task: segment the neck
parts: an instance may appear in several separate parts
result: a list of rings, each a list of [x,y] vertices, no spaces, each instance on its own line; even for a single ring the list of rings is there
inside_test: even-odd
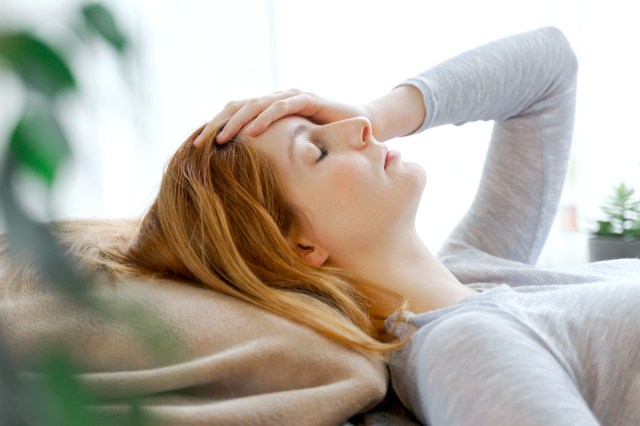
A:
[[[358,269],[358,273],[364,278],[398,293],[409,300],[411,312],[418,313],[442,308],[456,304],[465,297],[479,292],[461,284],[451,272],[440,262],[436,258],[420,238],[414,233],[409,239],[403,238],[400,244],[391,244],[373,255],[367,254],[366,265]]]

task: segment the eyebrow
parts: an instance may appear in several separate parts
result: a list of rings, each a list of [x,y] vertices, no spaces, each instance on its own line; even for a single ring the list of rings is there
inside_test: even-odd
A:
[[[289,157],[290,163],[294,164],[295,162],[295,152],[296,140],[299,135],[305,130],[305,126],[303,124],[299,124],[295,129],[292,135],[291,141],[289,147]]]

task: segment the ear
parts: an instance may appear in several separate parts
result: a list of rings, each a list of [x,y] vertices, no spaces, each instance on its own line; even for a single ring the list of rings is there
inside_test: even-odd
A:
[[[318,267],[324,264],[329,259],[329,254],[318,246],[308,245],[297,243],[297,245],[294,249],[303,260],[308,264]]]
[[[294,250],[306,263],[317,267],[322,265],[329,259],[329,253],[314,243],[309,239],[297,232],[292,232],[287,239],[288,239],[290,245]]]

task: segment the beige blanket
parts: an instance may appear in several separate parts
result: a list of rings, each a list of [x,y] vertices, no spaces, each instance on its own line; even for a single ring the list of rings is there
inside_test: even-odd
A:
[[[353,415],[377,404],[385,396],[387,377],[384,365],[336,344],[304,327],[222,294],[170,281],[140,279],[96,286],[93,293],[109,307],[102,312],[83,312],[47,294],[32,292],[17,296],[4,296],[0,301],[0,323],[5,328],[9,344],[27,369],[36,368],[44,346],[65,342],[85,372],[78,376],[88,388],[113,402],[94,409],[111,413],[122,411],[117,399],[132,396],[145,396],[144,406],[154,425],[333,425],[342,423]],[[148,340],[161,349],[161,356],[155,356],[148,348]],[[38,377],[30,373],[24,376],[32,380]]]

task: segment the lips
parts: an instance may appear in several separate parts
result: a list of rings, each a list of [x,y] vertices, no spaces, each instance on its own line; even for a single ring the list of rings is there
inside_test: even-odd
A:
[[[389,164],[400,156],[400,153],[397,151],[393,151],[395,150],[390,151],[385,147],[386,152],[385,157],[384,165],[384,169],[386,169]]]

